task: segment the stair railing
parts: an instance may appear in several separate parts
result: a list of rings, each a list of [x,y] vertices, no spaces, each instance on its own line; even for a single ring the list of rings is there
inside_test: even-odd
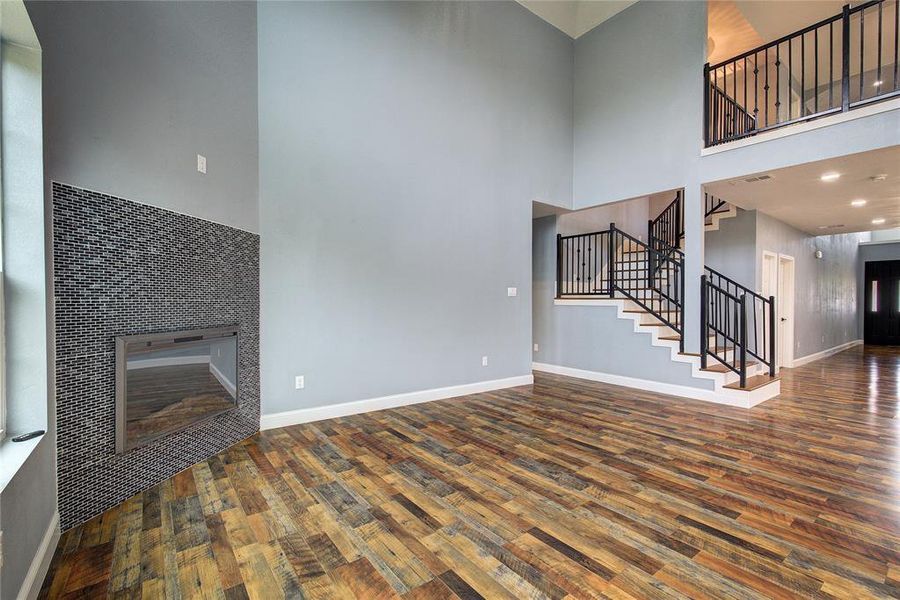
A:
[[[681,239],[685,236],[684,223],[684,208],[682,191],[678,190],[673,201],[654,219],[648,221],[648,240],[651,247],[660,252],[668,252],[679,247]]]
[[[774,296],[764,297],[707,266],[701,280],[701,367],[707,368],[707,356],[711,356],[741,376],[741,385],[745,386],[748,356],[752,357],[765,366],[769,375],[774,377],[776,368],[776,311]]]
[[[567,296],[611,296],[609,262],[612,254],[610,247],[610,231],[601,231],[577,235],[557,236],[557,276],[556,280],[557,290],[556,297],[561,298]]]
[[[728,212],[729,208],[728,203],[724,200],[708,193],[704,193],[704,219],[708,219],[715,214]]]
[[[628,298],[658,319],[678,334],[680,350],[684,351],[683,307],[684,303],[684,255],[676,248],[668,248],[661,251],[638,239],[618,229],[611,222],[610,227],[610,246],[615,249],[611,279],[611,288]]]
[[[708,356],[712,357],[732,371],[738,374],[741,387],[745,387],[747,378],[746,339],[745,296],[737,296],[710,282],[705,274],[701,276],[701,368],[706,369],[708,365]]]
[[[784,126],[850,110],[875,102],[900,96],[900,2],[896,0],[869,0],[853,6],[844,5],[842,12],[717,64],[704,66],[704,138],[707,147],[739,139]]]
[[[589,297],[615,297],[617,293],[631,300],[677,333],[680,338],[680,347],[683,352],[684,256],[679,249],[656,250],[644,242],[618,229],[613,222],[608,230],[576,235],[557,235],[556,298]]]

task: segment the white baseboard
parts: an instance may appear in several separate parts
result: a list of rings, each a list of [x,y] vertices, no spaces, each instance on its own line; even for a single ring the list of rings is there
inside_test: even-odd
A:
[[[822,351],[799,358],[793,360],[790,368],[796,368],[835,354],[847,349],[860,345],[861,345],[865,342],[861,339],[857,339]]]
[[[772,385],[749,392],[723,389],[719,390],[710,390],[619,375],[543,363],[533,363],[534,370],[632,388],[636,389],[685,398],[744,408],[750,408],[780,393],[780,382],[776,382]]]
[[[42,586],[60,537],[59,522],[59,514],[57,510],[53,515],[24,580],[17,596],[17,600],[33,600],[37,598]]]
[[[306,408],[270,414],[261,415],[260,429],[264,430],[317,421],[432,401],[479,393],[518,386],[533,384],[533,375],[529,374],[520,376],[472,383],[373,398],[326,406]]]

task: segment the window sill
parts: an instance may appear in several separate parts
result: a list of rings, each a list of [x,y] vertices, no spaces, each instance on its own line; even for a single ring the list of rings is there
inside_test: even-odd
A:
[[[6,487],[27,460],[37,446],[46,435],[47,434],[22,442],[13,442],[8,438],[0,443],[0,494],[4,491]]]

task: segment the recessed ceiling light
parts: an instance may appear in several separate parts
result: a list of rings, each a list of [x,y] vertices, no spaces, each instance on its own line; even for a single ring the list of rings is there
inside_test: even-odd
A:
[[[876,218],[872,220],[872,224],[876,225],[880,225],[885,223],[885,218]]]
[[[851,206],[856,207],[861,207],[865,205],[866,205],[867,201],[864,199],[856,199],[851,202]]]
[[[883,80],[877,80],[873,83],[873,87],[879,87],[883,84]]]
[[[824,182],[831,182],[836,180],[841,177],[840,173],[834,172],[824,173],[819,179]]]

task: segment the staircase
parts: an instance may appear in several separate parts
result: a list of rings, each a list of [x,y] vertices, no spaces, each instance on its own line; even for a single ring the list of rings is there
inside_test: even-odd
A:
[[[705,209],[705,214],[704,231],[717,231],[720,225],[720,221],[737,216],[737,210],[735,206],[726,201],[711,195],[712,194],[704,193]]]
[[[701,282],[703,296],[701,353],[685,353],[683,309],[684,305],[683,204],[680,192],[669,206],[655,219],[648,223],[648,243],[644,242],[610,224],[609,230],[586,234],[557,237],[557,303],[616,307],[618,318],[630,320],[636,333],[648,333],[651,346],[669,348],[671,361],[690,365],[692,378],[713,382],[713,393],[693,396],[722,403],[749,408],[780,393],[780,383],[774,376],[774,300],[765,298],[708,268]],[[717,228],[719,220],[734,215],[734,206],[715,200],[707,217]]]

